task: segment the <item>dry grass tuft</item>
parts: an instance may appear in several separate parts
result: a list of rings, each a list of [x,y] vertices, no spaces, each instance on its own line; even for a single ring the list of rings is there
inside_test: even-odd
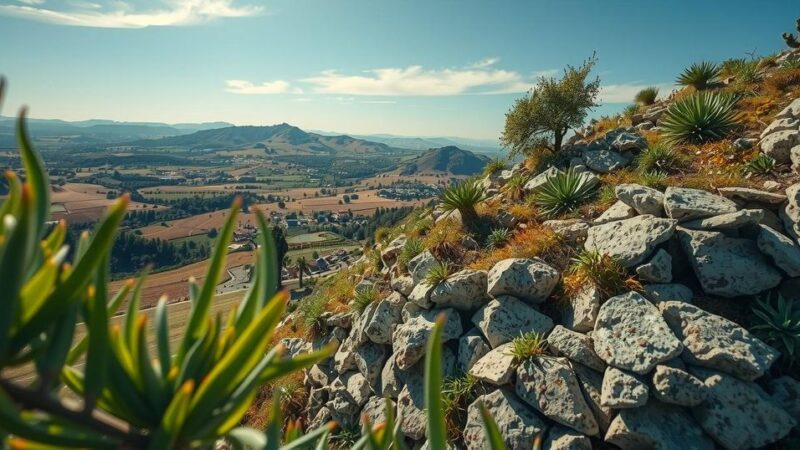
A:
[[[423,241],[424,247],[428,249],[440,260],[457,260],[463,254],[464,250],[461,244],[461,239],[466,233],[461,224],[456,221],[451,219],[447,219],[438,222],[431,228]]]
[[[608,298],[628,291],[641,289],[639,282],[629,275],[623,266],[617,261],[608,255],[586,250],[573,259],[568,271],[563,278],[564,294],[569,297],[577,295],[588,283],[597,287],[603,298]]]
[[[562,239],[562,238],[550,229],[539,225],[532,225],[527,229],[517,232],[514,236],[504,247],[492,250],[487,254],[482,254],[480,258],[469,264],[469,268],[477,270],[488,270],[498,262],[505,259],[514,258],[529,258],[538,257],[558,268],[563,268],[568,260],[572,250]]]

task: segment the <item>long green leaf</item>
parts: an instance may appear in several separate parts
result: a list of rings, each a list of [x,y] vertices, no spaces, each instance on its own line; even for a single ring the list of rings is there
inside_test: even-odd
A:
[[[442,344],[442,335],[446,317],[442,314],[437,318],[427,344],[427,352],[425,362],[425,394],[427,414],[427,434],[429,449],[434,450],[447,450],[447,436],[442,403]]]

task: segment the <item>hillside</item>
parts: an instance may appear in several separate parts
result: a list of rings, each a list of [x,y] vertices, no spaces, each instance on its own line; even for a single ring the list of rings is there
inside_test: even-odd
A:
[[[443,173],[448,173],[454,175],[473,175],[481,172],[490,159],[483,155],[477,155],[470,151],[464,150],[454,146],[446,146],[448,147],[434,148],[430,149],[405,163],[399,170],[401,175],[409,175],[438,172]]]
[[[391,154],[398,151],[387,145],[354,138],[345,135],[333,136],[327,136],[306,132],[297,127],[284,123],[278,125],[266,126],[234,126],[217,129],[199,131],[191,134],[148,140],[140,140],[128,143],[126,145],[151,148],[160,147],[180,147],[190,149],[215,149],[251,146],[259,144],[276,151],[307,152],[325,154]]]

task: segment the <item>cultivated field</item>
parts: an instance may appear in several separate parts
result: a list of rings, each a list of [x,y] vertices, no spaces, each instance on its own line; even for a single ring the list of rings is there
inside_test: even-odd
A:
[[[67,183],[62,186],[54,187],[51,197],[51,211],[53,220],[67,219],[71,223],[79,223],[98,220],[104,214],[108,206],[112,204],[115,200],[106,198],[109,189],[99,185],[82,183]],[[153,205],[135,202],[131,202],[128,207],[129,211],[153,207]]]

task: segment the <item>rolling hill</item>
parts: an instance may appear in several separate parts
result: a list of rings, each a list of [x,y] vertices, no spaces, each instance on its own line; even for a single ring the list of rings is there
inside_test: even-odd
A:
[[[483,155],[477,155],[470,151],[453,146],[448,146],[444,147],[430,149],[408,161],[399,169],[401,175],[410,175],[435,172],[444,172],[456,175],[473,175],[482,171],[487,162],[491,159]]]
[[[217,129],[199,131],[191,134],[154,139],[140,140],[125,144],[140,147],[180,147],[188,149],[217,149],[243,147],[258,145],[280,153],[296,153],[301,152],[327,154],[388,154],[403,153],[403,151],[385,144],[354,138],[346,135],[328,136],[306,132],[299,128],[282,122],[282,124],[268,126],[234,126]]]

